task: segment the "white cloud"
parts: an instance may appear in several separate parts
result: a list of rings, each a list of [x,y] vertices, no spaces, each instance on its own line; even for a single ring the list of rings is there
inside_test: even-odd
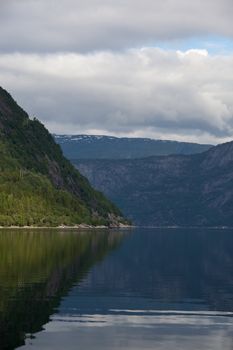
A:
[[[208,55],[208,51],[205,49],[190,49],[186,51],[182,51],[178,50],[177,53],[180,57],[181,58],[192,58],[199,59],[203,58],[201,56],[207,57]]]
[[[183,0],[165,0],[161,1],[151,0],[58,0],[1,0],[0,5],[0,40],[2,52],[54,52],[58,51],[85,52],[96,50],[121,49],[146,45],[155,45],[158,40],[170,40],[188,38],[193,36],[214,35],[233,37],[232,15],[233,5],[232,0],[197,0],[193,1]]]
[[[76,133],[89,132],[138,136],[144,136],[182,139],[205,142],[219,142],[233,137],[233,56],[210,56],[207,51],[191,50],[184,52],[168,51],[155,48],[132,49],[121,53],[101,52],[90,54],[0,54],[0,77],[1,85],[9,90],[23,107],[33,115],[37,116],[54,132]]]

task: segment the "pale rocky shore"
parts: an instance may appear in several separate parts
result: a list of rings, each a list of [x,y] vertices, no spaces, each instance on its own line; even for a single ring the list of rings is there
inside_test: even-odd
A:
[[[93,226],[95,225],[82,224],[70,226],[62,225],[52,227],[54,226],[0,226],[0,229],[54,229],[58,230],[63,229],[117,229],[128,228],[132,228],[135,226],[119,223],[121,224],[116,225],[112,225],[108,226],[104,225]]]

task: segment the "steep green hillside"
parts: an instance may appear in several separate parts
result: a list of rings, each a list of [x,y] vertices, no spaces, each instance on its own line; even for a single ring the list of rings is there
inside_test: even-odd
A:
[[[65,159],[59,146],[55,143],[53,138],[41,123],[35,119],[31,120],[25,111],[20,108],[6,90],[0,88],[0,212],[0,225],[51,225],[55,226],[61,224],[72,225],[81,223],[94,224],[111,224],[116,225],[123,221],[120,211],[99,192],[93,190],[88,181]]]
[[[233,226],[233,141],[212,148],[205,153],[187,156],[181,155],[165,156],[131,160],[80,160],[75,163],[78,168],[90,181],[94,187],[102,191],[118,205],[124,213],[136,224],[150,226]]]

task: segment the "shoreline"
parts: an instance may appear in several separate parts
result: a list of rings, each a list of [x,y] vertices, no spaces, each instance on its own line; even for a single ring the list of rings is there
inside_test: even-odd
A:
[[[43,229],[66,230],[71,230],[71,229],[76,230],[87,229],[85,230],[92,229],[99,229],[97,230],[104,229],[124,229],[133,228],[137,226],[126,225],[122,224],[118,225],[114,225],[108,226],[102,225],[96,226],[85,224],[78,224],[80,225],[68,226],[64,225],[56,226],[0,226],[0,230],[9,229],[7,230],[14,229]]]
[[[97,226],[85,224],[80,224],[78,225],[68,226],[64,225],[54,226],[6,226],[0,226],[0,231],[6,229],[8,230],[13,229],[37,229],[35,230],[44,229],[65,230],[84,230],[93,229],[98,230],[103,229],[107,230],[116,229],[167,229],[173,230],[180,229],[194,229],[192,230],[201,229],[205,229],[226,230],[233,229],[233,226],[189,226],[191,227],[183,226],[146,226],[128,225],[124,224],[105,226],[107,225],[99,225]]]

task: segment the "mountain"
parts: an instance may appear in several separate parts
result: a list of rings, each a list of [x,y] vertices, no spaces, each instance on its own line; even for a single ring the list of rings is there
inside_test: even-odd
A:
[[[142,159],[128,160],[79,160],[73,162],[83,175],[87,177],[95,188],[104,192],[114,202],[119,206],[125,215],[132,219],[134,223],[147,226],[233,226],[233,141],[212,148],[204,153],[192,155],[177,155],[150,157]]]
[[[141,158],[156,155],[181,154],[189,154],[200,153],[209,149],[212,145],[172,141],[156,140],[145,138],[120,138],[109,136],[81,135],[54,135],[54,139],[61,147],[65,156],[69,159],[128,159]]]
[[[27,114],[13,99],[8,92],[0,87],[0,213],[0,225],[28,225],[55,226],[64,224],[71,225],[83,223],[95,225],[99,224],[116,225],[123,221],[120,211],[100,193],[93,189],[86,178],[81,175],[63,155],[59,145],[55,143],[53,137],[37,119],[31,120]]]

